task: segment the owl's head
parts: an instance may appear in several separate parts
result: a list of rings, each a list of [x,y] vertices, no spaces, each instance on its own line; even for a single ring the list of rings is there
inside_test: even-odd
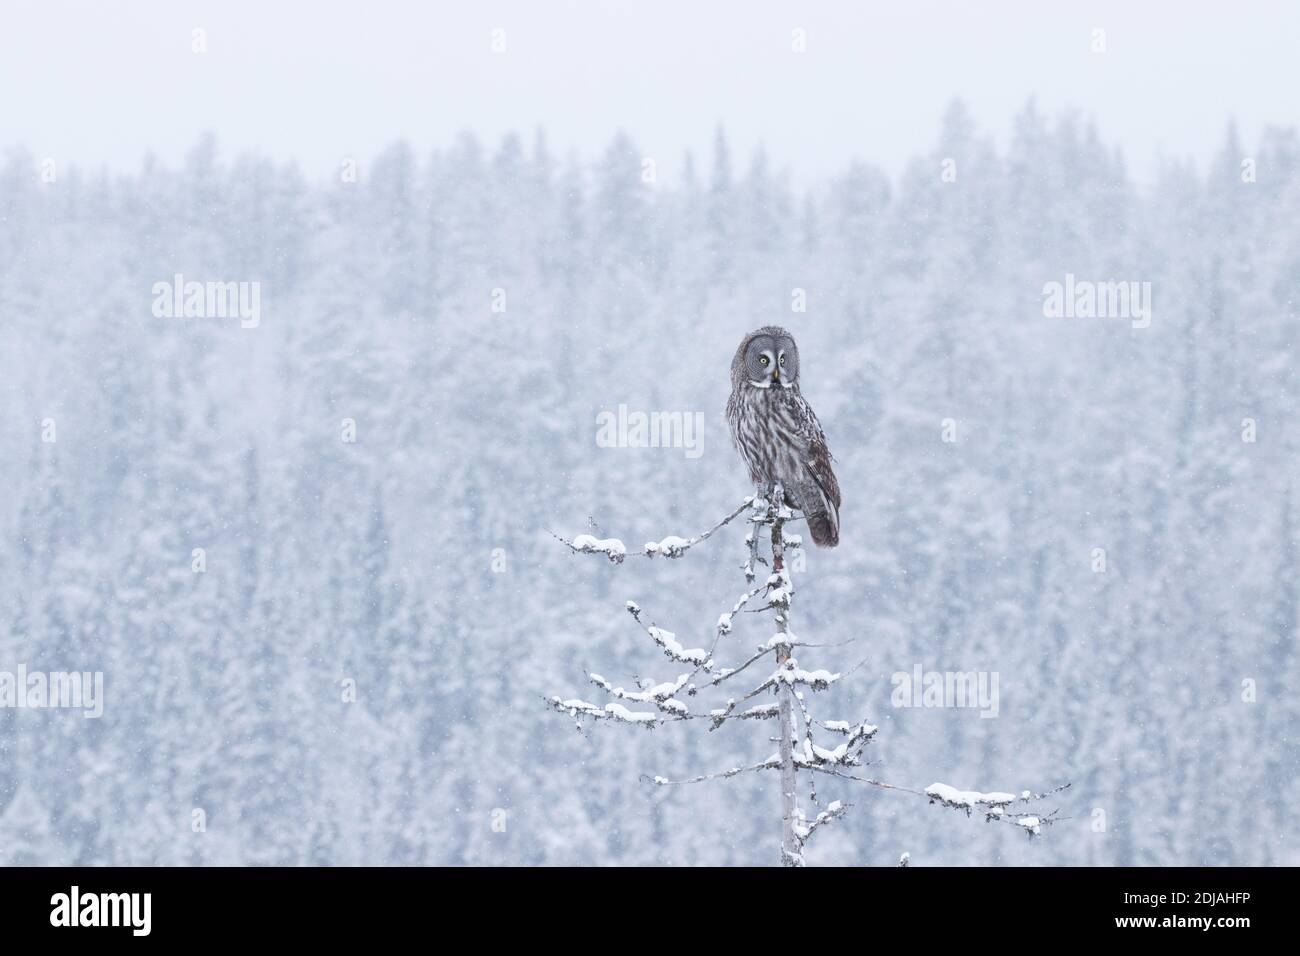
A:
[[[786,389],[797,385],[799,370],[798,348],[791,334],[783,328],[775,326],[766,326],[748,334],[741,343],[732,364],[733,387],[746,383],[752,387],[767,389],[775,385]]]

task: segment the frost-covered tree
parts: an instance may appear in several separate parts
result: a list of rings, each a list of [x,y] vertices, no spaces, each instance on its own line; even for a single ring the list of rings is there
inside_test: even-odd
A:
[[[548,705],[578,720],[604,721],[650,728],[673,722],[697,722],[710,733],[736,722],[775,723],[775,752],[760,760],[694,776],[669,778],[657,773],[647,778],[660,787],[706,782],[764,771],[776,772],[781,798],[780,859],[783,866],[804,866],[804,848],[815,832],[845,814],[853,805],[839,798],[823,802],[816,785],[821,775],[922,797],[938,804],[1020,828],[1032,837],[1057,820],[1057,812],[1041,813],[1031,808],[1048,794],[969,791],[937,782],[920,791],[861,775],[864,753],[880,728],[866,720],[819,719],[812,697],[844,679],[844,673],[803,667],[798,657],[829,646],[801,638],[791,628],[795,586],[788,562],[802,558],[803,536],[787,532],[787,525],[803,519],[783,504],[784,491],[778,483],[767,498],[753,496],[708,530],[689,539],[674,535],[646,543],[638,555],[648,558],[679,559],[741,515],[748,515],[747,556],[743,567],[747,588],[717,620],[710,648],[684,648],[675,633],[655,625],[635,600],[626,602],[626,610],[661,653],[683,671],[669,681],[640,676],[632,690],[593,671],[588,679],[610,699],[602,706],[574,697],[549,696]],[[737,638],[738,615],[770,611],[775,632],[726,666],[718,660],[726,639]],[[620,565],[629,554],[622,540],[582,534],[561,542],[576,553],[601,555]],[[800,774],[808,792],[808,806],[800,806]],[[762,543],[769,543],[768,558],[761,556]]]

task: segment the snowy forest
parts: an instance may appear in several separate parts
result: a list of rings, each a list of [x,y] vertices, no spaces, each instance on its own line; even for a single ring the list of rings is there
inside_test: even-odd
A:
[[[1054,800],[1064,819],[1037,837],[889,792],[863,790],[807,851],[817,865],[1038,865],[1300,864],[1300,702],[1296,332],[1300,318],[1300,138],[1277,128],[1250,144],[1219,128],[1213,163],[1166,161],[1151,183],[1135,183],[1118,148],[1084,116],[1025,107],[1000,145],[956,102],[901,177],[852,160],[824,182],[729,148],[726,133],[670,177],[623,131],[596,157],[570,153],[533,130],[486,143],[471,133],[427,156],[398,141],[370,162],[341,157],[334,181],[201,139],[178,168],[149,160],[129,176],[13,153],[0,160],[0,483],[0,671],[103,672],[103,717],[62,708],[0,707],[0,864],[772,864],[781,798],[770,774],[656,789],[642,775],[691,776],[766,756],[764,727],[581,727],[545,706],[546,695],[585,692],[590,668],[626,683],[658,663],[622,607],[638,600],[684,640],[702,646],[735,595],[744,529],[728,528],[678,561],[620,565],[571,554],[551,534],[616,534],[633,544],[704,529],[753,493],[723,420],[732,354],[746,331],[782,324],[799,340],[802,391],[822,419],[843,491],[840,547],[809,551],[797,572],[800,629],[828,643],[817,663],[846,671],[835,709],[874,721],[870,771],[901,785],[1034,790],[1072,784]],[[959,707],[894,706],[895,675],[917,670],[997,674],[997,715]],[[1150,321],[1048,314],[1044,288],[1068,280],[1150,283]],[[157,313],[155,286],[179,275],[202,282],[258,284],[260,318]],[[703,415],[698,449],[599,441],[600,419],[619,410]],[[738,647],[769,635],[738,620]]]

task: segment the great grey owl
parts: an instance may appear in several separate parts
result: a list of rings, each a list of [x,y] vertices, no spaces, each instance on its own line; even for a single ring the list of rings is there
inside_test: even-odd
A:
[[[798,349],[788,330],[768,325],[744,336],[731,365],[731,394],[726,408],[731,436],[757,487],[765,493],[778,481],[784,486],[785,504],[804,513],[815,544],[830,548],[838,545],[841,496],[825,437],[815,413],[801,394],[799,385],[800,367]]]

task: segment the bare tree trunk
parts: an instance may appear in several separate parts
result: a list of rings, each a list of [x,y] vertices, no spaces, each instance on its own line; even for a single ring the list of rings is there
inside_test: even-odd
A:
[[[786,684],[779,689],[779,733],[780,779],[782,791],[782,864],[786,866],[803,866],[800,844],[795,834],[796,788],[792,741],[793,737],[791,696],[793,689]],[[771,538],[774,574],[784,574],[783,551],[783,520],[777,516],[772,528]],[[775,649],[778,668],[783,667],[791,655],[791,646],[783,643]],[[788,634],[788,607],[778,612],[777,621],[781,634]]]

